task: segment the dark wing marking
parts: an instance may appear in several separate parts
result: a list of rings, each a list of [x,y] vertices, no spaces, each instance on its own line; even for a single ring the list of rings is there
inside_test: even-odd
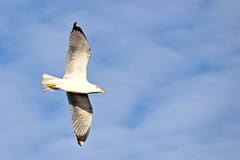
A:
[[[69,39],[69,47],[67,59],[66,69],[65,73],[64,78],[68,79],[69,78],[81,78],[86,79],[87,73],[87,67],[90,57],[91,53],[90,52],[90,47],[85,35],[79,25],[75,22],[72,29]]]
[[[71,111],[72,115],[72,123],[75,135],[76,135],[79,145],[82,146],[86,140],[88,136],[91,127],[92,121],[92,116],[93,110],[87,94],[79,94],[67,92],[67,95]]]

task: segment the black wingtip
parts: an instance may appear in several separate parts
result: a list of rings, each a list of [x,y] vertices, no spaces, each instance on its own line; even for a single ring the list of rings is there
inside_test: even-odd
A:
[[[76,22],[75,21],[73,26],[79,27],[78,23]]]
[[[84,135],[76,135],[77,140],[79,145],[82,146],[83,146],[83,145],[85,142],[89,134],[90,131],[90,127]]]
[[[76,30],[81,31],[81,29],[77,22],[76,21],[73,25],[73,29],[71,30]]]
[[[86,38],[84,39],[87,39],[84,33],[80,27],[77,22],[74,22],[72,30],[73,32],[75,30],[80,32],[82,34],[84,34],[82,35]]]

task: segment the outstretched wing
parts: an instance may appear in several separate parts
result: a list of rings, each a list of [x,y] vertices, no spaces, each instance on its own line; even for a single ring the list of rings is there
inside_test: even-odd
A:
[[[91,54],[90,51],[91,50],[89,44],[85,35],[79,25],[75,22],[72,29],[69,39],[69,47],[67,59],[66,68],[64,78],[66,79],[71,78],[75,78],[86,79],[87,77],[87,67],[90,57]]]
[[[75,135],[76,135],[79,145],[82,146],[86,140],[88,136],[91,127],[92,121],[92,116],[93,110],[91,105],[87,94],[79,94],[67,92],[67,95],[71,111],[72,115],[72,123]]]

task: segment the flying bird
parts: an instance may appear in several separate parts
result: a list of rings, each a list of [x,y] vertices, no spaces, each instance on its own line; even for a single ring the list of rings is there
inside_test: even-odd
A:
[[[93,110],[87,94],[96,93],[101,93],[105,94],[106,92],[96,85],[88,82],[87,77],[87,68],[88,64],[91,54],[91,49],[86,37],[84,33],[80,27],[77,22],[75,22],[71,31],[69,39],[69,46],[66,65],[65,73],[63,78],[58,78],[47,74],[43,74],[42,79],[42,87],[45,92],[49,92],[57,90],[61,90],[66,92],[67,94],[69,104],[72,116],[72,123],[75,134],[79,145],[82,146],[85,142],[88,136],[91,127],[92,121],[92,116]]]

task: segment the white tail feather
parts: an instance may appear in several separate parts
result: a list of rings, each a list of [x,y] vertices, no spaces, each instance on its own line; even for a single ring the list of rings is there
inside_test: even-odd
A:
[[[46,92],[51,92],[55,90],[57,89],[50,88],[48,85],[50,83],[55,83],[53,82],[60,79],[58,78],[47,74],[43,74],[42,79],[42,84],[41,82],[43,90]]]

